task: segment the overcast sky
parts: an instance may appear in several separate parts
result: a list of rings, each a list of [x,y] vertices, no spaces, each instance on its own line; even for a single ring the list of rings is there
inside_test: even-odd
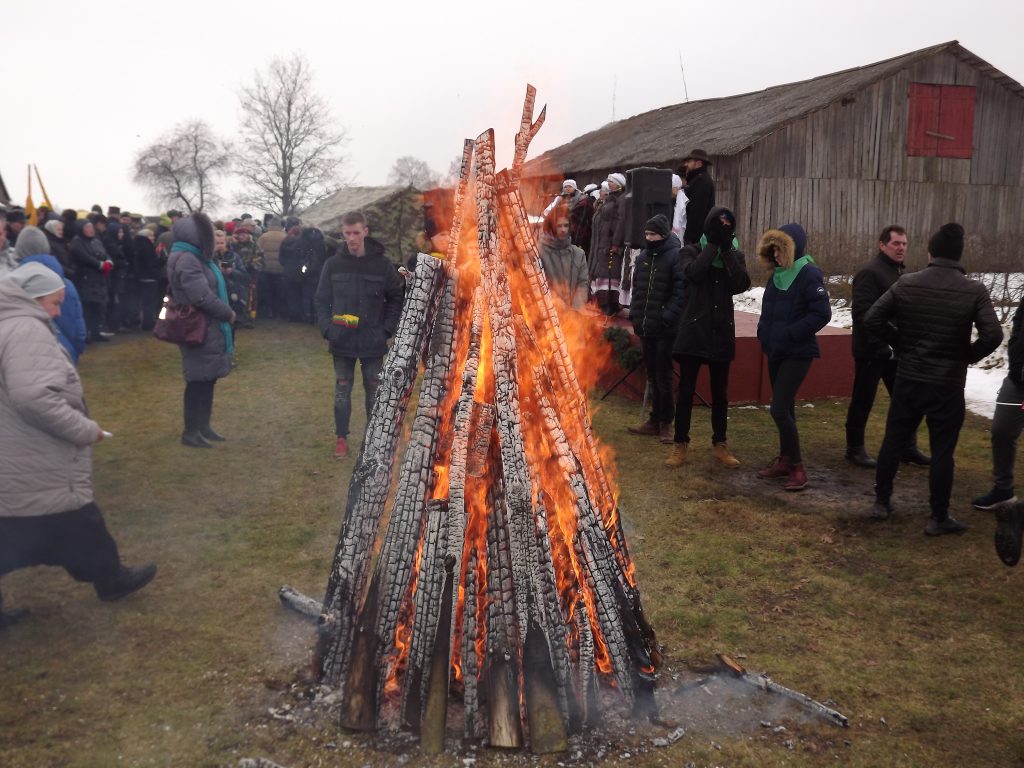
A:
[[[180,121],[201,117],[226,139],[234,139],[239,117],[237,90],[272,59],[302,52],[313,67],[316,89],[330,102],[336,123],[349,131],[346,171],[360,185],[383,185],[396,158],[407,154],[421,158],[442,174],[461,151],[462,140],[493,126],[497,133],[499,163],[507,166],[527,81],[538,87],[538,106],[548,104],[548,120],[532,145],[531,157],[616,119],[686,100],[681,61],[690,100],[742,93],[866,64],[954,39],[1017,81],[1024,81],[1024,0],[976,0],[951,6],[931,0],[858,0],[854,2],[741,0],[726,3],[661,0],[657,2],[522,0],[504,3],[458,0],[408,4],[394,0],[330,3],[197,0],[86,3],[57,0],[42,4],[6,2],[0,16],[0,41],[6,84],[0,121],[0,172],[14,201],[25,199],[27,163],[36,163],[55,205],[86,209],[94,203],[153,213],[157,207],[131,179],[133,155]],[[220,214],[235,214],[238,207],[229,204]]]

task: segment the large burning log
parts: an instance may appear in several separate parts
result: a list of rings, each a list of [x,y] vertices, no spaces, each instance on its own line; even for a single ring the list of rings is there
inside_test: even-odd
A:
[[[654,672],[659,659],[652,630],[644,619],[612,482],[590,423],[588,401],[544,274],[518,189],[521,166],[546,112],[533,121],[535,91],[529,86],[511,170],[495,172],[493,130],[465,143],[448,254],[443,261],[420,254],[350,486],[346,511],[322,609],[318,662],[322,682],[342,689],[341,723],[349,728],[372,729],[391,723],[419,732],[424,753],[443,750],[451,694],[461,694],[464,734],[504,748],[528,744],[535,753],[565,751],[568,731],[596,721],[602,702],[602,683],[641,712],[652,713]],[[400,463],[399,439],[421,360],[425,370]]]

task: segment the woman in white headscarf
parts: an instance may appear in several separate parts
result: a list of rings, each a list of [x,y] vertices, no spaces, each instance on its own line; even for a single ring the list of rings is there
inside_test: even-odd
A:
[[[116,600],[146,585],[157,571],[153,564],[131,569],[121,564],[116,543],[106,529],[103,516],[93,500],[91,446],[103,439],[105,432],[87,414],[81,381],[72,362],[57,340],[50,321],[59,315],[66,288],[60,275],[40,263],[26,263],[0,279],[0,489],[0,576],[24,567],[44,564],[64,567],[74,579],[92,583],[101,600]],[[0,596],[0,628],[21,618],[26,611],[4,613]]]

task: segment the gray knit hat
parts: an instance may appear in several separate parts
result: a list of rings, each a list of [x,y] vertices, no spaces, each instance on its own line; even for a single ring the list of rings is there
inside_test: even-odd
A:
[[[18,235],[15,246],[15,253],[17,261],[21,261],[30,256],[45,254],[50,254],[50,249],[49,242],[44,233],[38,227],[32,226],[25,226]]]
[[[25,291],[33,299],[53,294],[65,288],[63,279],[58,274],[48,267],[37,262],[31,262],[21,265],[9,273],[9,278]]]

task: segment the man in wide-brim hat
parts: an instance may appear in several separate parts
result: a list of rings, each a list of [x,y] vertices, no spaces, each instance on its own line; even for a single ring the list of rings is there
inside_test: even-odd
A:
[[[684,245],[697,244],[704,233],[704,223],[710,210],[715,206],[715,190],[714,183],[707,170],[712,163],[704,149],[692,149],[683,159],[678,172],[685,178],[685,193],[688,199],[686,206],[686,225],[683,235]]]

